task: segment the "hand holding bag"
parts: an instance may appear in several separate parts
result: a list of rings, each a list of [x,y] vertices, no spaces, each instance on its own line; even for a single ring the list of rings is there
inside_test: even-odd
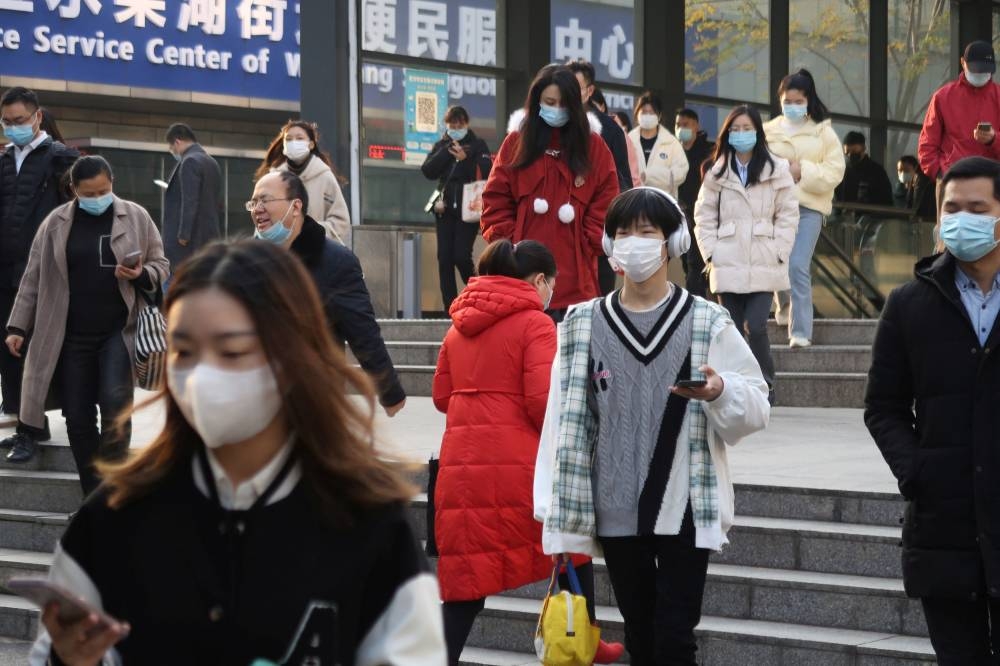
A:
[[[592,626],[584,597],[572,562],[567,560],[566,564],[571,591],[556,591],[558,574],[562,564],[557,562],[554,566],[536,630],[535,647],[537,656],[545,666],[591,666],[600,641],[600,629]]]
[[[138,296],[146,303],[139,312],[135,336],[135,353],[136,387],[152,391],[159,390],[162,386],[166,360],[165,320],[154,299],[143,290],[137,289]]]
[[[479,223],[483,207],[482,194],[487,182],[482,177],[482,173],[478,162],[476,168],[476,180],[466,184],[463,187],[461,217],[464,222],[473,223]]]

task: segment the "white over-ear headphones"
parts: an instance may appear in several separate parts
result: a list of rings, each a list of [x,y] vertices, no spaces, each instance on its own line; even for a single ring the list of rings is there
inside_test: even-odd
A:
[[[669,258],[676,258],[685,254],[691,248],[691,238],[685,214],[675,198],[665,191],[659,188],[650,186],[640,186],[631,189],[636,189],[649,190],[657,193],[664,197],[676,210],[681,218],[681,222],[679,228],[670,234],[667,240],[667,249]]]

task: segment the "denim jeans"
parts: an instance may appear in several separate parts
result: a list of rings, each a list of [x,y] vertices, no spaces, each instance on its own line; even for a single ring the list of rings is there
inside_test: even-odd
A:
[[[133,400],[133,382],[131,361],[120,330],[107,334],[76,334],[67,332],[59,360],[59,383],[63,410],[70,446],[76,462],[85,497],[99,485],[99,479],[93,467],[96,458],[112,461],[124,459],[130,445],[131,423],[127,423],[122,432],[117,432],[114,427],[115,419],[124,411],[131,408]],[[100,430],[98,426],[98,406],[100,410]]]
[[[790,292],[778,292],[778,309],[786,312],[790,304],[789,336],[812,340],[813,332],[813,299],[811,279],[811,261],[823,224],[823,215],[817,211],[799,206],[799,225],[789,261]]]

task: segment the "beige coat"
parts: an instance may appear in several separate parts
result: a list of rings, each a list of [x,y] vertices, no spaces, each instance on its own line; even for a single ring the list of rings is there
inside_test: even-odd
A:
[[[716,293],[749,293],[787,290],[789,286],[788,261],[797,231],[799,215],[794,183],[786,160],[774,156],[775,168],[764,165],[759,183],[744,187],[736,171],[729,167],[721,177],[714,176],[722,161],[707,170],[694,210],[695,232],[699,247],[709,269],[710,289]]]
[[[326,228],[327,236],[351,248],[351,235],[352,230],[348,208],[339,183],[332,170],[320,159],[313,155],[300,176],[305,186],[309,199],[307,214]],[[273,170],[288,170],[288,163],[284,162]]]
[[[682,144],[662,125],[659,128],[657,138],[647,164],[641,145],[640,128],[634,128],[628,135],[637,153],[639,178],[643,185],[663,189],[676,198],[681,184],[685,181],[689,168],[687,157]]]
[[[7,326],[32,334],[23,377],[20,418],[26,425],[43,427],[45,402],[63,345],[69,306],[68,269],[66,247],[75,211],[75,201],[71,201],[53,210],[40,225],[32,245],[26,269]],[[147,211],[137,204],[114,197],[111,248],[119,263],[128,254],[137,250],[142,250],[141,262],[157,289],[169,274],[169,264],[164,255],[161,237]],[[119,280],[120,293],[128,309],[127,325],[123,331],[124,341],[134,365],[135,327],[142,302],[130,280]]]
[[[800,205],[827,215],[831,214],[834,191],[843,179],[845,168],[845,159],[840,141],[829,119],[817,123],[809,118],[799,132],[791,133],[783,126],[783,116],[779,116],[763,124],[769,149],[775,154],[789,161],[798,160],[801,170],[801,177],[796,187],[796,194]]]

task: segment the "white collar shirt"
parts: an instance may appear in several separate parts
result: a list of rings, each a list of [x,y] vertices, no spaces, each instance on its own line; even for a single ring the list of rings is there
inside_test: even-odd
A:
[[[291,437],[272,459],[253,476],[234,487],[223,468],[211,450],[207,449],[208,462],[213,476],[221,507],[228,510],[248,510],[263,495],[282,469],[292,452]],[[301,478],[301,467],[297,462],[282,482],[268,500],[269,505],[288,496]],[[208,496],[209,491],[202,472],[202,468],[196,455],[192,462],[195,484],[202,493]]]
[[[50,136],[44,130],[40,130],[34,139],[23,147],[14,146],[14,153],[16,165],[16,170],[18,174],[24,161],[29,154]]]

